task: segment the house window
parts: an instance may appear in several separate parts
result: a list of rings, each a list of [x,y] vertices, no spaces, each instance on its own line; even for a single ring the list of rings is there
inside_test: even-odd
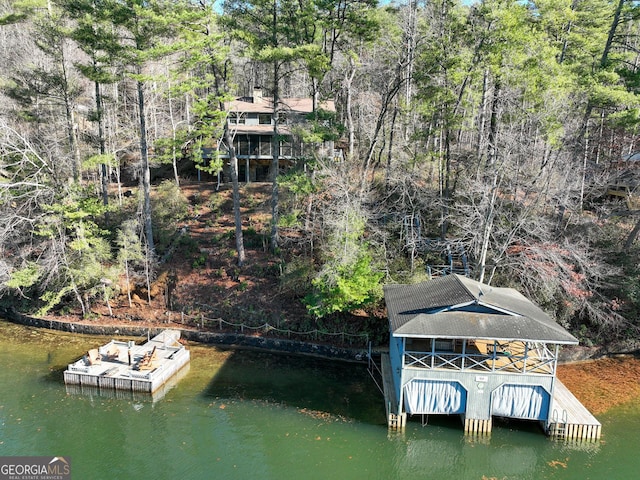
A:
[[[271,136],[263,135],[261,136],[260,137],[260,148],[259,146],[260,155],[264,156],[268,156],[272,155],[271,148],[272,147]]]
[[[236,124],[245,124],[245,118],[241,113],[235,112],[230,112],[228,118],[229,120],[229,124],[235,125]]]
[[[293,155],[293,147],[291,142],[289,138],[283,138],[280,143],[280,154],[284,157],[292,157]]]
[[[264,125],[271,125],[271,122],[272,118],[271,114],[259,114],[258,118],[259,120],[259,124]]]
[[[245,156],[250,154],[249,147],[249,140],[247,137],[243,137],[238,139],[236,148],[237,150],[237,154]]]

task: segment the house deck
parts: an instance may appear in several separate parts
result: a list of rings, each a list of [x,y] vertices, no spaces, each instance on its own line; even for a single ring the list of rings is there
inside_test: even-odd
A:
[[[99,389],[120,390],[153,394],[186,366],[190,360],[190,355],[188,350],[178,342],[180,331],[166,330],[143,345],[137,345],[132,342],[124,342],[113,340],[98,349],[92,349],[78,361],[69,365],[64,374],[64,380],[66,385],[79,385],[85,387],[95,387]]]

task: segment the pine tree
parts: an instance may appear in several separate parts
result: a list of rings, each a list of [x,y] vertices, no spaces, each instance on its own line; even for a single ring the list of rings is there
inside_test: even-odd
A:
[[[122,49],[118,42],[118,37],[111,19],[111,15],[118,6],[116,1],[107,0],[103,1],[89,0],[56,0],[59,7],[75,22],[68,34],[88,57],[88,63],[76,62],[75,66],[84,76],[93,82],[95,95],[95,114],[94,118],[98,129],[98,154],[103,160],[101,164],[101,179],[103,203],[108,206],[108,163],[105,143],[104,112],[104,104],[102,92],[103,85],[113,83],[118,79],[114,72],[115,62]]]
[[[149,147],[147,132],[147,113],[145,101],[145,84],[150,77],[144,69],[150,61],[158,59],[175,51],[176,45],[171,44],[177,29],[176,15],[186,4],[162,0],[126,0],[116,3],[114,10],[110,11],[109,18],[120,35],[120,60],[127,68],[127,75],[135,81],[137,94],[139,143],[141,164],[141,185],[143,201],[142,214],[146,245],[150,256],[155,255],[155,247],[152,222]]]

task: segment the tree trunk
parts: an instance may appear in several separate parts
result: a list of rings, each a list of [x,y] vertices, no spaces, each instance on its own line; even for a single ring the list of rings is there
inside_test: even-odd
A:
[[[621,12],[627,0],[619,0],[610,28],[604,50],[601,58],[600,65],[601,67],[605,67],[608,62],[608,56],[610,52],[612,45],[620,20]]]
[[[65,98],[65,104],[69,142],[71,152],[73,157],[72,168],[73,181],[77,183],[80,181],[81,173],[81,166],[80,153],[78,145],[77,130],[75,124],[73,109]]]
[[[450,132],[448,126],[446,126],[443,133],[443,137],[441,141],[441,156],[444,163],[442,189],[442,199],[443,203],[441,225],[441,237],[444,241],[448,232],[448,218],[451,199],[451,165],[450,142]]]
[[[369,172],[371,165],[371,163],[375,150],[380,138],[380,133],[383,129],[385,123],[385,119],[392,103],[395,99],[404,82],[404,79],[402,75],[402,71],[399,67],[396,72],[396,76],[393,81],[388,90],[384,93],[380,111],[374,129],[372,141],[370,145],[364,162],[361,186],[361,194],[364,194],[369,178]]]
[[[483,76],[483,82],[481,99],[480,104],[480,110],[478,116],[478,135],[476,149],[476,155],[478,159],[478,170],[480,170],[480,166],[482,162],[484,141],[486,122],[487,99],[489,76],[489,70],[485,68]]]
[[[640,219],[639,219],[633,229],[628,236],[624,246],[624,252],[628,253],[636,239],[637,239],[638,235],[640,232]]]
[[[177,166],[177,150],[176,146],[177,134],[177,127],[180,122],[176,123],[174,117],[173,108],[173,104],[171,96],[169,96],[168,101],[169,114],[172,128],[172,142],[171,146],[172,156],[172,165],[176,186],[180,186],[178,171]]]
[[[104,126],[103,109],[100,85],[98,82],[94,82],[95,86],[96,116],[98,125],[99,151],[100,155],[105,155],[106,151],[104,132]],[[101,182],[103,203],[106,207],[108,204],[108,180],[107,165],[103,162],[101,165]]]
[[[389,138],[389,144],[387,152],[387,160],[385,178],[385,191],[386,189],[388,192],[391,173],[391,167],[392,165],[393,153],[394,133],[396,125],[397,116],[399,108],[397,103],[397,101],[393,111],[392,117]]]
[[[349,62],[351,69],[345,77],[344,83],[344,87],[346,90],[346,102],[345,108],[347,129],[348,133],[348,150],[347,155],[349,159],[353,157],[355,145],[355,129],[352,111],[352,85],[356,70],[355,61],[350,57]]]
[[[566,26],[564,30],[564,38],[563,42],[560,56],[557,63],[562,64],[566,58],[566,54],[568,47],[568,41],[571,30],[573,26],[573,22],[569,21]],[[579,0],[573,0],[571,7],[572,13],[577,8]]]
[[[244,247],[242,225],[240,205],[240,197],[238,175],[238,163],[232,137],[228,127],[228,124],[225,120],[224,135],[225,141],[228,149],[230,162],[233,194],[233,202],[235,229],[236,248],[238,256],[237,262],[239,267],[243,266],[246,260]]]
[[[149,254],[153,255],[155,252],[155,245],[154,245],[150,197],[151,193],[150,182],[150,171],[148,155],[148,149],[146,129],[143,82],[137,81],[139,115],[141,168],[141,179],[143,195],[143,209],[142,213],[146,239],[146,243],[148,248]]]
[[[74,111],[70,94],[69,83],[67,69],[65,62],[65,58],[64,43],[60,43],[60,63],[61,73],[63,80],[63,94],[69,142],[69,146],[73,158],[72,167],[72,172],[73,178],[76,183],[80,181],[81,171],[81,160],[76,125],[75,127]]]
[[[314,78],[311,79],[312,95],[312,110],[314,113],[317,112],[318,107],[319,103],[319,90],[318,79]]]
[[[490,194],[489,202],[484,220],[484,224],[482,234],[482,243],[479,258],[479,266],[478,264],[479,276],[478,281],[482,283],[485,276],[487,254],[488,254],[490,239],[493,228],[493,224],[495,215],[495,204],[497,196],[498,186],[497,188],[498,178],[498,173],[494,172],[492,187]]]
[[[278,181],[279,167],[280,145],[278,122],[279,122],[278,115],[279,91],[278,85],[279,75],[279,66],[276,60],[274,64],[273,78],[274,82],[273,95],[273,147],[272,170],[272,190],[271,205],[272,209],[271,240],[271,251],[275,253],[279,246],[279,234],[278,230],[279,214],[279,192]]]
[[[498,152],[497,144],[498,112],[501,90],[501,84],[499,79],[496,79],[494,86],[493,96],[492,100],[489,125],[487,152],[487,166],[490,167],[494,165],[497,157],[497,150]]]

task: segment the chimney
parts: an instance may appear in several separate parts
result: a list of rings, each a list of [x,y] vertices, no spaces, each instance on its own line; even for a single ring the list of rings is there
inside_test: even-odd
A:
[[[253,90],[253,103],[261,103],[263,99],[262,87],[254,87]]]

